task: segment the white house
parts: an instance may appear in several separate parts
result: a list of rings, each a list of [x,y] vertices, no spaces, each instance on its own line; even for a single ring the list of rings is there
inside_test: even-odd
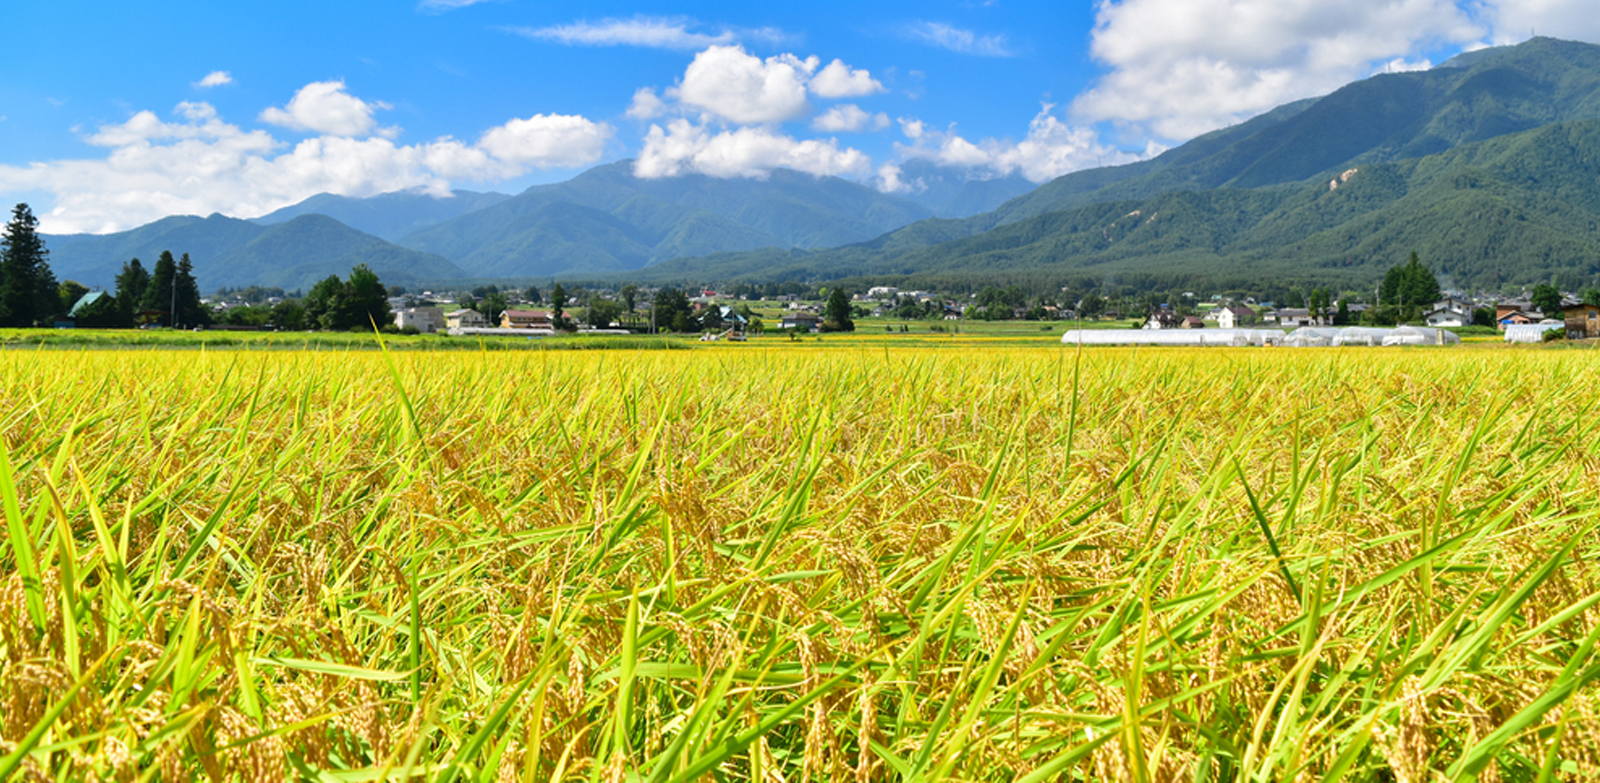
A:
[[[488,320],[481,312],[468,308],[463,308],[451,312],[445,315],[446,323],[449,329],[470,328],[484,328],[489,326]]]
[[[437,308],[405,308],[394,311],[395,325],[401,329],[411,327],[422,333],[435,333],[444,328],[445,324],[441,311]]]
[[[1460,327],[1472,324],[1470,312],[1464,314],[1457,310],[1447,307],[1436,307],[1425,314],[1424,319],[1428,326],[1437,328],[1442,327]]]
[[[1219,328],[1228,329],[1242,328],[1257,324],[1259,320],[1256,312],[1248,308],[1234,306],[1221,308],[1217,315],[1216,320]]]

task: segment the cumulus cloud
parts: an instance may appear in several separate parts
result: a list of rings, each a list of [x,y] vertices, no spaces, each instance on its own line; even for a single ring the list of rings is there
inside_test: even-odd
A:
[[[124,122],[102,126],[84,140],[108,150],[104,158],[56,161],[20,166],[0,166],[0,192],[45,192],[54,195],[54,206],[40,215],[43,230],[54,233],[100,233],[122,230],[170,215],[221,213],[244,217],[263,214],[323,192],[359,197],[405,189],[421,189],[439,196],[448,196],[451,179],[482,181],[514,177],[535,168],[574,167],[596,163],[613,131],[609,126],[579,117],[540,115],[511,121],[485,132],[475,145],[447,137],[420,144],[401,145],[389,138],[321,135],[289,145],[263,130],[244,130],[221,119],[211,104],[182,102],[168,120],[141,110]]]
[[[840,60],[835,59],[814,76],[810,84],[811,91],[818,96],[824,98],[836,98],[859,97],[885,92],[884,86],[872,77],[869,71],[862,69],[852,69]]]
[[[904,32],[908,39],[957,53],[989,57],[1014,57],[1014,52],[1006,37],[1001,34],[981,34],[973,31],[955,27],[946,23],[929,21],[918,21],[905,27]]]
[[[380,102],[369,103],[349,94],[343,80],[323,82],[313,82],[300,89],[284,108],[271,107],[262,112],[259,119],[265,122],[294,130],[349,137],[365,136],[376,128],[375,110],[391,108],[388,104]]]
[[[501,161],[525,167],[542,169],[569,166],[571,161],[592,162],[599,159],[612,132],[609,126],[597,123],[580,116],[539,114],[525,119],[516,119],[486,132],[477,144],[481,149]]]
[[[888,127],[890,123],[889,117],[884,113],[872,114],[853,104],[841,104],[816,117],[811,124],[813,129],[825,132],[860,132],[866,130],[882,130]]]
[[[1076,114],[1089,122],[1110,121],[1129,124],[1134,130],[1177,141],[1239,121],[1292,100],[1324,94],[1393,62],[1407,63],[1406,58],[1433,45],[1463,45],[1484,36],[1485,30],[1452,0],[1351,0],[1337,4],[1314,0],[1100,0],[1091,47],[1092,55],[1111,71],[1073,103]]]
[[[635,94],[625,115],[631,118],[645,120],[656,118],[666,113],[668,108],[666,104],[656,93],[654,89],[646,87],[638,89]]]
[[[1019,142],[988,138],[973,143],[952,130],[943,132],[929,130],[919,121],[902,118],[899,123],[911,144],[897,144],[896,149],[903,158],[923,158],[943,165],[970,169],[981,176],[1007,176],[1017,172],[1033,182],[1043,182],[1082,169],[1132,162],[1160,151],[1158,146],[1149,147],[1142,155],[1124,152],[1104,144],[1095,129],[1068,125],[1053,114],[1053,104],[1044,104],[1030,123],[1027,136]],[[914,184],[900,181],[898,168],[888,172],[880,168],[878,181],[879,189],[912,188]]]
[[[597,22],[582,21],[540,28],[526,27],[507,28],[512,32],[528,38],[570,45],[597,46],[631,46],[689,51],[716,45],[726,45],[744,39],[779,40],[785,35],[772,27],[749,30],[721,29],[713,33],[692,31],[700,23],[681,17],[660,17],[639,15],[629,19],[608,18]]]
[[[810,110],[807,94],[807,82],[820,63],[816,56],[803,60],[791,54],[782,54],[764,59],[747,53],[741,45],[728,46],[712,46],[697,54],[686,70],[681,83],[674,93],[680,102],[736,123],[749,124],[777,123],[800,117]]]
[[[716,132],[704,125],[677,118],[664,129],[659,125],[652,125],[634,165],[634,173],[643,178],[659,178],[695,173],[722,178],[763,178],[776,168],[787,168],[820,176],[860,176],[870,171],[870,158],[854,148],[840,148],[835,140],[798,140],[763,127],[748,127]]]
[[[229,72],[220,70],[211,72],[194,84],[195,87],[202,88],[211,88],[231,84],[233,80]]]

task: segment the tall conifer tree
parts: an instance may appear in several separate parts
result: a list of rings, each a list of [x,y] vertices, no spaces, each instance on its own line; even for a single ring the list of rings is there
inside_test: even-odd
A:
[[[0,326],[30,327],[57,314],[59,307],[59,289],[48,264],[48,252],[37,230],[38,221],[27,204],[17,204],[0,240]]]

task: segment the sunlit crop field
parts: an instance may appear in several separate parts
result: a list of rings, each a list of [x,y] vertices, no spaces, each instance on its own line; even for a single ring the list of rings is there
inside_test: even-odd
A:
[[[1044,780],[1593,779],[1600,774],[1600,439],[1595,364],[1589,351],[1140,349],[978,348],[963,349],[882,343],[757,343],[692,351],[0,351],[0,484],[6,528],[0,577],[0,777],[47,780]]]

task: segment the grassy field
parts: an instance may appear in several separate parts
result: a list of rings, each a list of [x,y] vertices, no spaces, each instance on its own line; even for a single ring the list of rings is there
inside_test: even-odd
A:
[[[1591,779],[1600,774],[1600,539],[1600,446],[1592,359],[1576,350],[1112,349],[1015,348],[828,336],[793,347],[775,338],[692,351],[0,351],[0,501],[7,526],[0,571],[0,779],[71,780],[1046,780]]]

